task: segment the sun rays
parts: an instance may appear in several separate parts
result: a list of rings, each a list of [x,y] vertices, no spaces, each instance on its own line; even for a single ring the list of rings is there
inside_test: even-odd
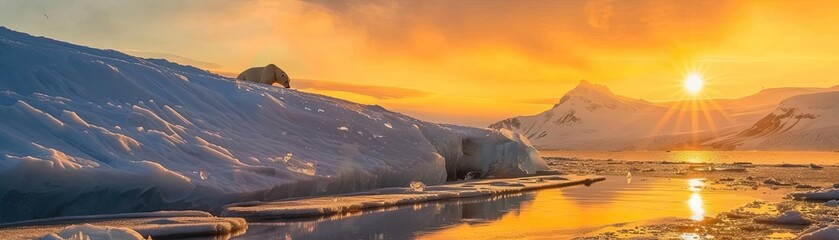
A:
[[[686,78],[684,83],[684,87],[687,92],[693,95],[695,95],[699,93],[702,89],[704,84],[704,80],[702,76],[698,73],[689,73]]]
[[[674,79],[673,84],[665,87],[672,89],[671,99],[680,99],[662,104],[668,108],[649,135],[657,135],[665,129],[673,129],[669,132],[683,133],[689,136],[682,147],[693,148],[699,146],[706,137],[718,137],[722,130],[717,127],[724,124],[734,122],[728,114],[730,110],[720,106],[717,99],[707,99],[703,96],[714,95],[714,86],[720,78],[711,74],[706,65],[699,64],[680,66],[679,70],[683,77],[679,79]]]

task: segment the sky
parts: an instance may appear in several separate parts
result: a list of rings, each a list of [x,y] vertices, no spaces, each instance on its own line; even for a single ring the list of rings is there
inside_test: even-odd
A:
[[[370,0],[250,1],[243,0],[125,1],[0,0],[0,25],[19,31],[98,48],[113,49],[144,57],[162,58],[206,69],[227,76],[235,76],[246,68],[274,63],[290,74],[293,88],[368,104],[375,104],[425,120],[480,126],[518,115],[532,115],[548,109],[581,80],[607,85],[616,94],[653,101],[666,101],[693,98],[736,98],[774,87],[827,87],[839,84],[839,17],[835,14],[839,1],[774,1],[770,0],[704,1],[665,0],[653,1],[619,1],[603,0],[557,1],[435,0],[413,1]],[[691,73],[700,73],[707,84],[698,95],[685,94],[683,83]]]

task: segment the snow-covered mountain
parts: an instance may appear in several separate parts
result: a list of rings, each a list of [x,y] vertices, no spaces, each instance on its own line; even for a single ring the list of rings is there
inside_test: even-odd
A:
[[[839,150],[839,91],[800,95],[792,97],[782,101],[775,110],[764,117],[748,128],[734,135],[725,137],[707,143],[715,147],[725,149],[793,150],[825,150],[832,151]]]
[[[686,133],[691,132],[693,126],[689,124],[677,124],[678,121],[661,121],[666,115],[675,119],[696,113],[688,110],[680,110],[662,105],[615,95],[604,86],[582,81],[576,87],[564,95],[552,109],[536,115],[511,118],[491,125],[491,128],[519,131],[529,138],[536,148],[554,150],[558,149],[567,150],[583,149],[596,150],[612,150],[654,148],[663,147],[688,141]],[[710,111],[708,116],[717,121],[725,121],[723,111]],[[710,127],[698,126],[697,131],[703,131]]]
[[[355,191],[388,186],[407,186],[412,180],[436,185],[477,170],[483,176],[514,176],[546,169],[544,162],[524,137],[513,132],[429,123],[373,106],[261,84],[238,82],[193,67],[179,65],[165,60],[136,58],[116,51],[95,49],[28,35],[0,27],[0,184],[0,222],[52,216],[176,209],[199,209],[213,211],[227,203]]]
[[[789,88],[767,89],[753,95],[737,99],[724,99],[694,100],[654,103],[615,95],[604,86],[582,81],[576,87],[564,95],[554,107],[538,115],[509,118],[488,126],[497,129],[506,129],[521,132],[539,149],[552,150],[650,150],[715,148],[721,145],[708,145],[726,136],[732,136],[749,127],[773,110],[781,99],[805,93],[812,93],[839,90],[839,87],[827,88]]]

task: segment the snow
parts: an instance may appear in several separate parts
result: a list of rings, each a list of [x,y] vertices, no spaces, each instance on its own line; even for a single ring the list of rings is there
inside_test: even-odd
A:
[[[755,222],[775,224],[790,225],[809,225],[813,223],[813,221],[802,216],[801,212],[795,211],[787,211],[782,214],[777,216],[765,217],[761,217],[755,218]]]
[[[798,239],[801,240],[824,240],[839,239],[839,225],[834,224],[830,224],[825,226],[821,226],[812,230],[805,231],[805,233],[800,235]]]
[[[412,190],[417,192],[421,192],[425,189],[426,185],[424,183],[416,181],[412,181],[409,186]]]
[[[75,225],[65,228],[59,232],[47,235],[42,238],[44,240],[85,240],[83,239],[96,240],[120,239],[129,240],[135,239],[138,240],[143,240],[144,238],[137,232],[127,228],[111,227],[100,227],[88,224],[82,225]]]
[[[737,144],[742,149],[777,150],[800,150],[823,151],[835,151],[839,145],[839,105],[839,91],[799,95],[783,100],[775,110],[732,138],[726,141],[730,144]],[[812,166],[816,168],[821,166]]]
[[[686,101],[676,102],[649,102],[617,95],[602,85],[581,81],[576,87],[567,93],[550,109],[535,115],[509,118],[490,125],[491,128],[520,131],[530,139],[537,148],[545,150],[666,150],[683,148],[687,145],[692,148],[701,147],[712,149],[743,149],[826,150],[835,151],[839,145],[839,108],[835,107],[839,94],[839,86],[828,88],[788,88],[768,89],[753,95],[738,99],[707,99],[699,103]],[[770,126],[785,125],[783,129],[774,129],[759,136],[742,136],[744,131],[763,125]],[[763,119],[783,114],[793,108],[796,114],[772,123]],[[697,124],[689,124],[692,116],[702,118]],[[802,119],[801,116],[816,116],[816,119]],[[791,128],[799,119],[802,123],[795,128]],[[785,129],[796,130],[789,133]],[[702,139],[697,144],[695,139]]]
[[[679,124],[678,116],[689,116],[694,113],[688,108],[649,102],[616,95],[604,86],[582,81],[576,87],[564,95],[554,107],[538,115],[514,117],[494,124],[490,128],[518,130],[525,134],[539,149],[556,150],[589,150],[666,149],[689,140],[694,136],[691,132],[695,131],[701,136],[716,135],[735,131],[730,128],[719,128],[715,126],[744,125],[760,117],[757,113],[747,113],[747,108],[736,111],[725,109],[712,109],[702,116],[706,121],[718,123],[714,126],[705,123],[694,126],[687,124]],[[766,109],[761,115],[772,110]],[[672,121],[661,121],[666,118]]]
[[[796,199],[817,200],[839,200],[839,189],[828,189],[803,192],[792,193],[791,196]]]
[[[602,177],[571,175],[555,176],[547,175],[509,179],[491,179],[464,181],[436,186],[426,186],[418,191],[413,184],[407,187],[386,188],[352,194],[328,196],[272,202],[251,202],[227,205],[222,215],[229,217],[240,217],[248,219],[274,219],[322,216],[382,208],[414,203],[461,198],[508,194],[538,189],[586,184],[604,180]]]
[[[196,211],[163,211],[153,212],[94,215],[84,216],[62,217],[24,221],[0,225],[0,236],[15,239],[29,239],[44,236],[56,238],[68,238],[73,235],[78,235],[80,230],[84,235],[97,236],[105,236],[112,233],[131,233],[143,237],[159,238],[193,236],[211,236],[230,235],[243,232],[247,227],[245,220],[240,218],[223,218],[215,217],[206,212]],[[123,239],[123,237],[115,237],[115,239]]]
[[[268,201],[286,198],[352,192],[385,187],[406,186],[413,180],[433,185],[464,178],[467,173],[477,171],[481,177],[516,177],[547,169],[545,163],[524,136],[514,132],[431,123],[419,120],[372,105],[363,105],[324,96],[261,84],[238,82],[203,70],[158,59],[141,59],[110,50],[100,50],[28,35],[0,28],[0,153],[0,205],[4,207],[0,222],[59,216],[181,209],[198,209],[217,213],[224,204],[248,201]]]

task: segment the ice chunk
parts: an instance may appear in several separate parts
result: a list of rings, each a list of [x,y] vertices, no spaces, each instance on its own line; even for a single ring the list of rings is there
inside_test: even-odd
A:
[[[41,239],[48,240],[102,240],[113,239],[136,240],[142,240],[144,239],[142,235],[132,229],[120,227],[101,227],[88,224],[84,224],[82,225],[73,225],[65,228],[59,232],[45,236]]]
[[[792,210],[794,211],[787,211],[782,214],[777,216],[765,217],[761,217],[755,218],[756,222],[773,224],[792,225],[809,225],[813,223],[813,221],[802,216],[800,212]]]
[[[464,179],[464,180],[468,180],[476,178],[480,176],[480,172],[476,171],[471,171],[467,173]]]
[[[411,189],[416,192],[421,192],[425,189],[426,185],[424,183],[417,181],[412,181],[409,186],[410,186]]]
[[[95,236],[105,235],[109,232],[135,232],[142,236],[151,237],[156,239],[163,238],[197,236],[234,235],[242,232],[248,227],[244,219],[215,217],[205,212],[195,211],[163,211],[161,212],[133,213],[83,216],[64,217],[26,221],[0,225],[0,239],[28,239],[39,238],[46,235],[55,239],[64,239],[71,235],[78,235],[81,231],[85,237],[90,236],[91,239],[102,239]],[[116,236],[111,238],[103,239],[133,239]],[[92,222],[95,226],[83,225]]]
[[[833,188],[835,189],[830,189],[820,190],[805,192],[798,192],[790,194],[793,198],[797,199],[816,200],[839,200],[839,189]]]
[[[771,185],[786,186],[790,186],[793,184],[789,183],[783,182],[779,180],[772,178],[766,179],[763,183],[767,185]]]
[[[839,239],[839,225],[833,224],[829,224],[829,225],[819,228],[812,230],[805,231],[805,233],[799,236],[798,240],[824,240]]]

